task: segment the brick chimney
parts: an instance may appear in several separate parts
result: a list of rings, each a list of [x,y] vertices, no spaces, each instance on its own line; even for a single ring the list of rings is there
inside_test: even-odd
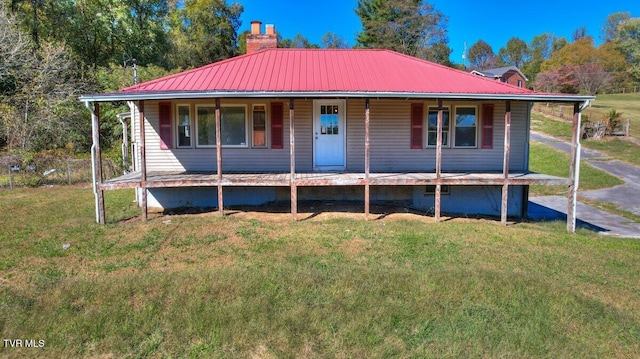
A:
[[[261,21],[251,21],[251,33],[246,36],[246,53],[249,54],[258,50],[266,48],[277,48],[277,36],[275,32],[275,28],[273,24],[266,24],[266,34],[261,34]]]

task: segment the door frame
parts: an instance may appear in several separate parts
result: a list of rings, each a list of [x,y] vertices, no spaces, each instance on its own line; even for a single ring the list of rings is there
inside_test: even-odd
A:
[[[322,99],[318,100],[313,100],[312,117],[312,128],[313,148],[312,152],[313,168],[315,170],[344,171],[347,167],[347,108],[346,99]],[[320,112],[320,105],[330,105],[333,104],[337,104],[344,109],[339,116],[342,120],[342,127],[339,136],[341,136],[343,148],[343,165],[336,165],[330,166],[324,165],[316,166],[317,142],[317,138],[315,134],[316,128],[316,121],[319,121],[320,117],[316,114]]]

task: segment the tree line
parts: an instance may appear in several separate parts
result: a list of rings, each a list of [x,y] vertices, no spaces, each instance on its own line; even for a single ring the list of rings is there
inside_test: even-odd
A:
[[[240,32],[243,8],[240,4],[217,0],[0,0],[0,148],[14,152],[33,152],[63,148],[84,153],[90,145],[90,121],[78,98],[81,94],[119,90],[133,83],[131,67],[135,58],[141,82],[245,53],[246,31]],[[510,65],[519,67],[536,90],[594,94],[610,88],[640,81],[640,19],[631,17],[629,13],[612,13],[602,25],[602,45],[595,47],[593,38],[578,28],[570,41],[545,32],[528,43],[514,36],[496,54],[487,43],[481,40],[471,46],[463,63],[451,63],[447,31],[447,16],[425,0],[359,0],[354,11],[360,18],[362,29],[352,46],[358,48],[385,48],[468,71]],[[316,48],[346,48],[350,45],[338,34],[327,32],[319,45],[312,43],[301,33],[288,40],[279,35],[279,47]],[[121,130],[115,114],[127,109],[121,104],[104,104],[101,134],[106,148],[118,141]]]

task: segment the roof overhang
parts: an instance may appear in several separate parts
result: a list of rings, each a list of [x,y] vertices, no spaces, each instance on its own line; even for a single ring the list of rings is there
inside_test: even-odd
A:
[[[505,100],[539,102],[582,102],[594,100],[596,96],[584,95],[558,94],[546,93],[511,94],[465,93],[427,93],[405,92],[346,92],[336,91],[300,92],[252,92],[220,91],[197,91],[193,92],[156,92],[114,93],[85,95],[79,98],[83,102],[106,102],[152,100],[197,99],[218,98],[383,98],[428,99],[485,100]]]

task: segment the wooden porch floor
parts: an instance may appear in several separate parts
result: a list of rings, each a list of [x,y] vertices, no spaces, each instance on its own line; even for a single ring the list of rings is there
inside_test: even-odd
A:
[[[285,187],[291,185],[291,173],[224,173],[219,184],[216,172],[177,172],[147,172],[146,188],[174,187],[191,187],[226,186],[281,186]],[[372,186],[429,185],[501,185],[505,184],[502,172],[457,172],[443,173],[438,181],[435,173],[427,172],[398,172],[396,173],[370,173],[368,183]],[[295,186],[363,186],[367,183],[364,173],[332,172],[295,173]],[[569,185],[569,179],[529,172],[509,173],[508,185]],[[122,176],[105,181],[99,184],[99,189],[106,190],[141,187],[141,172],[133,172]]]

